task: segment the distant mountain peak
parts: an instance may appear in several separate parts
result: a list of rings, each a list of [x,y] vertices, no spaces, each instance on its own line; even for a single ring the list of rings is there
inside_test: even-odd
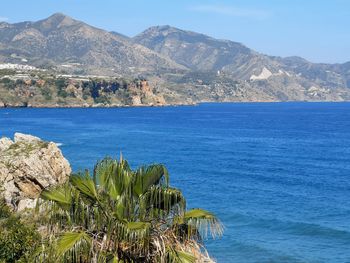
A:
[[[252,56],[254,52],[241,44],[232,41],[215,39],[209,36],[199,33],[180,29],[167,25],[151,27],[133,38],[133,41],[155,51],[188,68],[200,71],[221,70],[224,66],[232,64],[237,61],[246,60]]]
[[[63,14],[65,13],[58,12],[56,13],[55,13],[48,17],[47,19],[61,19],[59,18],[63,19],[67,17],[68,17],[70,16]]]
[[[151,28],[158,29],[168,29],[173,27],[169,25],[156,25],[151,27],[148,29],[153,29]]]
[[[57,28],[65,26],[70,26],[83,23],[83,22],[78,21],[62,13],[54,13],[54,14],[43,20],[39,21],[38,22],[42,24],[45,28]]]
[[[173,27],[169,25],[157,25],[159,26],[154,26],[149,29],[151,29],[161,31],[176,30],[181,30],[175,27]]]
[[[205,36],[202,34],[198,33],[181,29],[168,25],[160,25],[156,26],[153,26],[147,29],[139,35],[144,34],[148,34],[152,33],[156,34],[162,34],[166,33],[168,34],[173,33],[190,34],[201,35]]]
[[[184,32],[183,30],[173,27],[169,25],[161,25],[157,26],[154,26],[150,27],[144,31],[140,34],[135,37],[136,39],[138,36],[145,35],[152,35],[150,36],[164,35],[162,36],[168,35],[172,33],[180,32]]]
[[[171,60],[147,48],[140,45],[135,45],[128,37],[91,26],[81,21],[72,18],[62,13],[55,13],[49,17],[36,22],[25,22],[0,26],[0,62],[18,62],[17,60],[22,57],[28,60],[35,66],[45,64],[55,65],[57,68],[66,72],[82,72],[92,74],[124,75],[131,76],[140,74],[144,72],[150,73],[182,71],[187,69]]]

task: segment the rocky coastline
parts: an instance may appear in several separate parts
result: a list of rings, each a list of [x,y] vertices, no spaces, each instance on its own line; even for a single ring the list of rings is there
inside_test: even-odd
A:
[[[8,104],[2,103],[0,100],[0,109],[3,108],[119,108],[140,107],[161,107],[182,106],[195,106],[199,104],[194,102],[177,103],[173,103],[153,104],[140,104],[136,105],[130,104],[100,104],[102,103],[96,104],[73,104],[67,105],[57,104],[51,105],[53,104],[23,104],[19,103],[15,104]]]

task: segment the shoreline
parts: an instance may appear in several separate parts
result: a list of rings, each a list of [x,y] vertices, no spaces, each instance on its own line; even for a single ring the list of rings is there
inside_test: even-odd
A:
[[[185,104],[173,104],[153,105],[145,105],[147,104],[141,105],[98,105],[100,104],[92,105],[67,105],[57,106],[59,105],[51,106],[40,105],[36,106],[35,105],[25,106],[21,105],[21,106],[12,105],[0,106],[0,109],[17,109],[22,108],[43,109],[64,109],[75,108],[80,109],[87,108],[85,109],[94,108],[133,108],[154,107],[166,107],[187,106],[196,106],[200,103],[191,103],[187,104],[183,103]]]
[[[102,105],[98,104],[94,105],[65,105],[59,106],[57,105],[53,106],[37,105],[22,106],[24,105],[19,106],[15,105],[6,105],[4,106],[0,105],[0,109],[26,109],[24,108],[33,109],[87,109],[100,108],[98,109],[105,108],[137,108],[168,107],[194,106],[198,106],[201,104],[254,104],[277,103],[350,103],[350,101],[228,101],[220,102],[206,101],[201,102],[193,103],[174,104],[152,105]]]

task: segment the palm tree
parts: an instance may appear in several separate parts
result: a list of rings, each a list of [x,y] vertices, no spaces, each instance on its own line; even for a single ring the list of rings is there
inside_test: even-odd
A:
[[[83,174],[73,174],[67,184],[43,191],[39,208],[48,220],[46,225],[47,243],[43,245],[36,255],[36,261],[47,262],[179,262],[185,263],[210,261],[202,242],[209,230],[213,237],[221,236],[223,228],[218,219],[211,213],[201,209],[194,209],[186,211],[186,200],[178,189],[170,187],[168,171],[163,165],[157,164],[142,167],[133,171],[126,160],[121,157],[119,161],[107,157],[96,164],[92,177],[87,171]]]

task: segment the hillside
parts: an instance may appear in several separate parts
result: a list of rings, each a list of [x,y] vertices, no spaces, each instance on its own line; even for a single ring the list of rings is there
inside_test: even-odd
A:
[[[0,23],[0,69],[14,69],[13,75],[2,74],[0,78],[9,78],[14,82],[12,89],[5,85],[7,81],[0,81],[0,102],[5,105],[73,105],[77,106],[101,104],[101,99],[90,97],[89,101],[56,96],[59,92],[51,86],[43,85],[42,89],[32,93],[28,91],[37,89],[31,85],[23,85],[21,81],[36,81],[39,77],[31,72],[33,65],[55,80],[63,76],[69,78],[96,79],[108,81],[112,79],[147,79],[156,98],[142,100],[142,91],[138,88],[130,93],[127,89],[123,94],[117,93],[103,101],[102,105],[134,105],[132,96],[136,94],[141,98],[133,100],[141,105],[189,104],[208,101],[350,101],[350,62],[343,64],[316,64],[299,57],[280,58],[259,53],[237,42],[217,39],[198,33],[179,29],[169,26],[158,26],[152,27],[132,38],[120,34],[99,29],[59,13],[57,13],[44,20],[11,24],[4,22]],[[53,93],[52,101],[48,101],[39,94]],[[65,81],[64,91],[70,92],[70,81]],[[30,93],[35,95],[29,98],[23,96]],[[77,83],[76,88],[82,87]]]
[[[132,106],[161,106],[167,104],[162,93],[154,86],[145,79],[129,78],[94,77],[61,75],[57,75],[53,72],[41,71],[37,69],[27,70],[22,71],[6,70],[0,70],[0,107],[109,107]],[[182,104],[181,100],[175,100],[170,103],[175,104]]]
[[[182,30],[168,26],[158,26],[150,28],[133,38],[134,42],[145,46],[161,54],[170,58],[178,63],[196,71],[213,71],[220,70],[225,66],[234,63],[240,63],[241,61],[250,60],[255,56],[255,52],[240,44],[235,42],[215,39],[202,34]]]
[[[35,22],[25,22],[14,24],[0,23],[0,58],[5,62],[10,62],[27,61],[32,65],[44,67],[51,66],[70,72],[80,73],[118,75],[124,74],[125,75],[171,71],[184,69],[181,66],[140,45],[134,44],[129,41],[123,36],[90,26],[84,23],[71,18],[59,13],[53,15],[46,19]]]
[[[296,57],[283,58],[264,55],[254,51],[239,43],[227,40],[215,39],[205,35],[168,26],[157,26],[150,28],[133,38],[134,42],[145,46],[176,62],[189,68],[195,71],[222,71],[238,79],[250,80],[259,79],[267,78],[268,75],[300,75],[306,79],[312,81],[318,81],[326,85],[343,86],[348,86],[350,63],[340,65],[320,64],[314,64],[302,58]]]
[[[133,38],[134,42],[141,44],[189,68],[193,71],[206,72],[219,72],[233,79],[249,82],[250,89],[259,88],[263,89],[264,93],[280,100],[310,100],[314,99],[327,100],[340,100],[349,98],[347,94],[350,87],[350,63],[334,65],[328,64],[315,64],[298,57],[283,58],[264,55],[254,51],[239,43],[231,41],[215,39],[205,35],[168,26],[158,26],[150,28]]]

